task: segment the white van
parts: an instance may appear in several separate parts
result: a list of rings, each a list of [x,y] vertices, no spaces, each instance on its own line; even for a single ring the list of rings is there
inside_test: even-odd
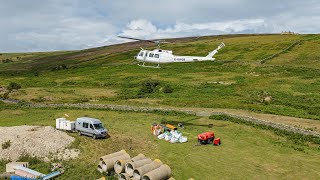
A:
[[[107,136],[108,132],[108,130],[104,128],[100,120],[98,119],[87,117],[81,117],[76,119],[75,128],[77,132],[78,130],[79,135],[85,134],[84,135],[92,136],[94,138],[92,139],[100,138],[104,138]]]

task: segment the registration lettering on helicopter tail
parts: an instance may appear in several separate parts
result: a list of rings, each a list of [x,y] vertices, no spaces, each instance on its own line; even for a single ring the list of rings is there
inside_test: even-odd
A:
[[[185,58],[174,58],[174,61],[185,61]]]

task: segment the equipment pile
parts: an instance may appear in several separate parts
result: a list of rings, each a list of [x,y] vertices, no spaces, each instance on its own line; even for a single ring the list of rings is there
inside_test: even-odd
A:
[[[171,168],[167,165],[162,163],[159,159],[152,160],[146,157],[142,153],[132,158],[130,156],[125,150],[122,150],[117,152],[101,157],[98,166],[97,170],[101,173],[106,173],[109,175],[115,173],[115,177],[120,180],[127,180],[131,179],[138,180],[168,180],[166,179],[175,180],[171,177],[172,171],[171,173]]]
[[[220,138],[216,138],[213,132],[205,132],[201,134],[198,134],[198,145],[212,144],[216,146],[217,146],[221,145],[221,141]]]
[[[6,165],[6,173],[1,175],[0,174],[0,179],[5,178],[3,179],[20,180],[46,180],[51,179],[57,176],[58,176],[64,172],[61,165],[59,165],[59,167],[54,168],[52,172],[49,174],[44,174],[28,168],[29,164],[28,162],[11,162],[7,164]]]
[[[181,132],[177,131],[177,128],[174,126],[170,124],[165,124],[167,125],[161,124],[153,123],[151,129],[152,134],[156,136],[160,139],[163,139],[171,143],[182,143],[187,142],[187,137],[184,136],[183,137]]]

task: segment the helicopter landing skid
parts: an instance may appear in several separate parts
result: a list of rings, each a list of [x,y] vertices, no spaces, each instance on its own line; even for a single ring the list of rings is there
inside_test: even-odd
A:
[[[156,66],[148,66],[144,65],[144,62],[141,66],[141,64],[136,64],[141,67],[154,68],[161,68],[159,65],[159,64]]]

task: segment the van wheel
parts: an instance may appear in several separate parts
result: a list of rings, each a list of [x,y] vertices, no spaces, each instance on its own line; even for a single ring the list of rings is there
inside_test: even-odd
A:
[[[78,131],[79,136],[83,135],[82,134],[81,131]]]
[[[94,133],[93,138],[94,139],[96,139],[96,135]]]

